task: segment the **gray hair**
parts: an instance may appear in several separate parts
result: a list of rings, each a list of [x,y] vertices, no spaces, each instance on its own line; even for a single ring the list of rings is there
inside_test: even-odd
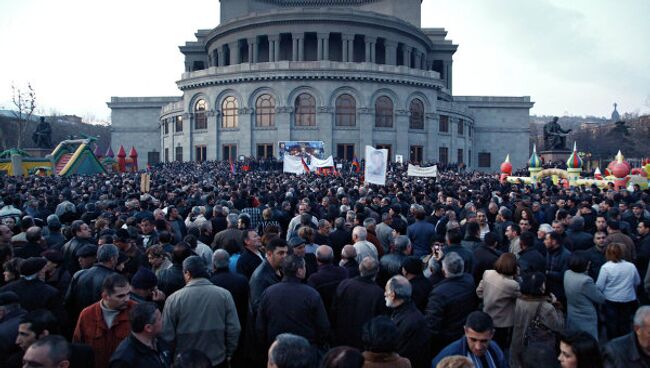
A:
[[[334,256],[333,248],[327,245],[320,245],[316,250],[316,258],[319,262],[324,263],[332,263]]]
[[[363,221],[363,226],[366,228],[371,227],[375,225],[376,225],[376,220],[370,216]]]
[[[112,244],[105,244],[101,246],[100,246],[97,252],[97,261],[100,263],[104,263],[110,261],[113,257],[117,258],[119,256],[119,252],[118,247]]]
[[[345,225],[345,219],[341,217],[339,217],[335,219],[334,223],[334,227],[337,229],[343,229]]]
[[[229,214],[227,217],[227,222],[229,227],[232,227],[237,226],[239,217],[238,215],[233,213],[234,214]]]
[[[314,360],[314,354],[313,349],[308,340],[304,337],[288,333],[283,333],[276,336],[274,348],[269,351],[269,362],[278,367],[296,366],[294,367],[307,367],[312,365]]]
[[[359,266],[360,276],[364,277],[369,276],[373,277],[376,276],[379,270],[379,262],[374,258],[369,256],[364,258],[361,262]]]
[[[553,230],[552,226],[546,223],[542,224],[541,224],[538,229],[539,230],[544,232],[547,233],[553,232]]]
[[[365,241],[367,238],[367,229],[361,226],[356,226],[353,230],[352,235],[357,237],[359,241]]]
[[[329,223],[330,222],[325,219],[320,219],[318,222],[318,228],[323,228],[329,224]]]
[[[218,249],[213,253],[212,262],[214,270],[224,269],[229,267],[230,256],[228,252],[223,249]]]
[[[411,243],[410,239],[405,235],[400,235],[396,237],[394,241],[395,249],[396,252],[400,253],[404,252]]]
[[[406,301],[410,301],[412,294],[412,287],[409,281],[403,276],[399,275],[395,275],[388,280],[387,285],[388,289],[395,293],[395,298]]]
[[[634,326],[636,326],[640,327],[644,325],[645,321],[649,316],[650,318],[650,306],[646,305],[639,308],[638,308],[634,316],[633,323]]]
[[[459,276],[463,274],[464,270],[464,260],[455,252],[451,252],[445,256],[442,261],[442,267],[445,273],[447,278],[452,277]]]
[[[189,272],[192,278],[207,278],[208,276],[205,263],[202,257],[198,256],[190,256],[184,260],[182,266],[183,272]]]

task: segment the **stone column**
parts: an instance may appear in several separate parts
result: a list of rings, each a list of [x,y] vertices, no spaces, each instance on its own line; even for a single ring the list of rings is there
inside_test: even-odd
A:
[[[269,44],[269,61],[270,61],[274,62],[279,61],[280,55],[280,46],[279,48],[280,35],[278,34],[276,35],[270,35],[268,36]]]
[[[358,123],[359,131],[359,142],[360,144],[358,148],[359,157],[365,157],[365,146],[369,145],[374,146],[373,140],[374,138],[373,132],[374,130],[374,113],[373,109],[363,107],[358,109],[359,115]]]
[[[221,128],[221,111],[219,110],[215,110],[214,117],[214,125],[215,129],[214,130],[215,134],[214,139],[214,150],[215,148],[214,154],[215,160],[219,160],[223,158],[219,156],[221,155],[219,136]],[[210,148],[209,147],[205,150],[209,150]]]
[[[254,124],[253,120],[255,117],[253,113],[253,109],[249,108],[238,108],[239,122],[239,142],[237,156],[241,155],[250,156],[252,153],[252,128]]]
[[[349,62],[353,61],[353,45],[354,35],[352,34],[342,34],[342,56],[343,54],[342,61],[345,62]]]
[[[236,41],[228,44],[229,45],[230,57],[230,65],[232,65],[239,64],[241,59],[240,54],[239,43],[240,42]]]
[[[403,47],[403,65],[410,68],[411,66],[411,59],[412,47],[405,45]]]
[[[437,114],[433,113],[426,113],[424,117],[426,119],[424,120],[427,140],[426,146],[424,147],[423,158],[424,160],[435,161],[439,158],[437,157],[438,151],[438,127],[439,122]]]
[[[247,41],[248,43],[249,63],[257,63],[258,61],[258,57],[257,46],[258,46],[256,37],[252,37],[254,38],[249,38]]]
[[[324,145],[324,156],[333,155],[335,152],[335,147],[333,147],[333,121],[332,116],[334,109],[328,106],[321,106],[317,108],[316,122],[318,129],[319,139],[323,141]]]
[[[396,129],[396,145],[393,154],[398,154],[403,155],[404,158],[408,158],[410,153],[409,138],[409,110],[395,110],[395,126],[399,128]]]
[[[276,122],[278,141],[287,141],[291,140],[291,134],[290,136],[291,128],[291,113],[293,110],[293,108],[288,106],[280,106],[276,108],[276,117],[275,122]]]
[[[220,66],[225,66],[225,62],[224,57],[225,53],[224,52],[223,46],[217,49],[217,66],[222,67]]]
[[[329,58],[329,33],[318,33],[317,36],[318,40],[317,55],[317,60],[328,60]]]
[[[300,33],[298,39],[298,61],[303,61],[305,60],[304,55],[304,34],[302,33]]]
[[[298,53],[299,51],[298,40],[295,34],[292,34],[292,61],[298,61]]]
[[[375,53],[376,37],[370,37],[366,36],[365,39],[365,61],[371,63],[375,63]]]
[[[386,64],[389,65],[396,65],[397,43],[397,42],[389,40],[385,40],[384,44],[385,46],[386,58]]]

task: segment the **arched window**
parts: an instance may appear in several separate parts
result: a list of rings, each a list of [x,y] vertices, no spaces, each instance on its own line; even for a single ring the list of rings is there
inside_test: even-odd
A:
[[[206,116],[207,104],[204,99],[199,99],[196,103],[194,107],[194,113],[195,129],[198,130],[203,129],[207,129],[207,114]]]
[[[274,97],[268,94],[263,94],[257,98],[256,103],[256,127],[273,127],[275,119],[275,101]]]
[[[410,104],[410,110],[409,129],[424,129],[424,105],[420,99],[413,99]]]
[[[337,126],[356,126],[356,101],[350,94],[344,94],[339,96],[336,100],[335,106],[336,112],[336,116],[335,120]]]
[[[315,98],[311,95],[307,93],[301,93],[295,100],[294,110],[295,112],[295,126],[316,126],[316,102]]]
[[[228,96],[222,103],[222,128],[238,128],[238,106],[237,99],[232,96]]]
[[[375,106],[375,127],[382,127],[393,128],[393,103],[391,99],[386,96],[382,96],[376,99]]]

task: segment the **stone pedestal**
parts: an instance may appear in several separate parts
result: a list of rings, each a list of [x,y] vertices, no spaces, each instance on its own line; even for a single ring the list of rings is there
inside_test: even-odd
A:
[[[34,148],[24,148],[23,150],[30,154],[31,157],[34,157],[43,158],[50,154],[53,150],[54,149]]]
[[[539,152],[539,156],[543,161],[545,163],[557,162],[558,161],[566,162],[570,155],[571,155],[571,151],[567,149],[568,150],[553,150],[543,151]]]

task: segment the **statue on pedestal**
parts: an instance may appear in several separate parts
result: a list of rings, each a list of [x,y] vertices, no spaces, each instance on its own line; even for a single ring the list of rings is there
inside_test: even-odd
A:
[[[562,129],[558,122],[559,117],[554,117],[553,120],[545,124],[543,129],[544,135],[544,146],[545,150],[567,150],[566,145],[566,138],[567,134],[573,130],[569,129],[566,130]]]
[[[32,135],[32,141],[36,144],[38,148],[48,149],[51,148],[51,135],[52,131],[49,123],[45,121],[44,117],[40,117],[40,122],[35,130]]]

